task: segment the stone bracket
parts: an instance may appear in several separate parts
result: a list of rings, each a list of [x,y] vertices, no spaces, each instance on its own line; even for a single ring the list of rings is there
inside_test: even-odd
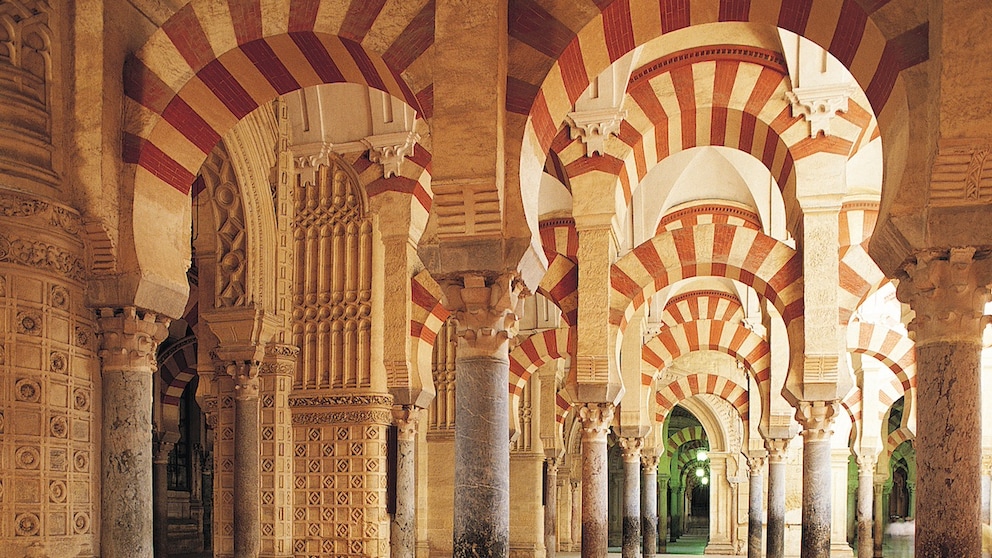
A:
[[[854,87],[850,83],[845,84],[813,87],[798,87],[785,93],[786,99],[792,104],[792,117],[803,117],[810,123],[810,138],[816,138],[821,131],[826,136],[831,136],[831,122],[838,112],[847,112],[850,98],[854,91]]]
[[[405,131],[366,137],[361,141],[369,148],[369,158],[373,163],[378,163],[382,166],[384,179],[399,175],[402,163],[408,154],[413,154],[416,144],[420,139],[420,135],[412,131]]]
[[[590,157],[596,154],[603,155],[605,151],[605,140],[609,135],[619,133],[621,122],[627,117],[627,111],[617,107],[613,108],[570,112],[568,118],[571,139],[581,139],[586,147],[586,156]]]

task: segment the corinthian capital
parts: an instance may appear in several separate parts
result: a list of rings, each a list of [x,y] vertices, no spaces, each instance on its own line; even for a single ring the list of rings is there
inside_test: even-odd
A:
[[[460,340],[459,350],[463,355],[465,350],[481,355],[492,355],[507,347],[507,341],[516,335],[519,304],[525,293],[525,287],[518,277],[510,274],[503,274],[492,278],[481,274],[466,274],[461,277],[441,282],[443,304],[450,311],[456,325],[457,336]]]
[[[632,437],[621,437],[619,441],[622,449],[622,454],[624,462],[635,462],[640,460],[642,450],[644,446],[644,438]]]
[[[259,395],[259,376],[260,367],[259,363],[248,361],[241,361],[226,364],[226,371],[234,380],[234,396],[236,400],[242,400],[257,399]]]
[[[766,438],[764,441],[765,448],[768,453],[768,461],[774,463],[783,463],[787,458],[788,445],[790,440],[786,438]]]
[[[985,304],[989,301],[989,284],[992,279],[992,259],[975,260],[975,247],[952,248],[947,251],[928,251],[917,254],[916,263],[905,264],[896,293],[900,300],[909,304],[916,314],[908,328],[911,335],[919,344],[934,341],[979,340],[984,323],[983,313]]]
[[[614,415],[614,405],[610,403],[586,403],[578,408],[578,418],[580,419],[583,432],[583,439],[593,439],[599,437],[605,438],[608,431]]]
[[[158,344],[167,337],[169,320],[152,313],[141,311],[133,307],[124,308],[103,308],[99,310],[98,321],[100,344],[99,355],[103,362],[103,370],[138,370],[142,369],[150,371],[155,368],[155,360]]]
[[[839,404],[835,401],[799,401],[795,419],[803,426],[802,436],[806,442],[814,442],[828,440],[833,432],[831,427],[838,411]]]

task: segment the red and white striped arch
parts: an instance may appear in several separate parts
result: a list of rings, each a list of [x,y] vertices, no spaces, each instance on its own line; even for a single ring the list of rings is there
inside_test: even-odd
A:
[[[851,202],[843,205],[839,215],[839,278],[840,288],[838,292],[839,314],[840,324],[846,325],[857,308],[868,296],[883,285],[887,279],[867,252],[867,245],[876,224],[878,215],[878,202]]]
[[[929,59],[928,28],[926,22],[913,29],[898,29],[896,36],[886,37],[872,21],[872,13],[880,3],[874,2],[868,11],[861,2],[815,2],[811,0],[713,0],[705,2],[690,2],[686,0],[618,0],[608,4],[596,18],[587,24],[563,50],[540,87],[530,108],[527,133],[542,152],[547,152],[566,114],[592,81],[611,64],[637,47],[664,34],[695,26],[718,22],[748,22],[778,27],[805,37],[824,48],[847,67],[866,95],[883,131],[898,118],[899,109],[886,110],[893,98],[900,99],[895,104],[905,106],[905,91],[899,79],[900,71]]]
[[[915,434],[906,427],[904,425],[890,433],[886,439],[885,446],[885,453],[887,456],[891,456],[899,446],[907,441],[913,443],[915,442]]]
[[[195,335],[190,335],[169,346],[158,358],[158,366],[162,384],[161,396],[163,405],[178,405],[181,398],[188,384],[197,373],[196,367],[197,359],[197,340]]]
[[[881,325],[861,322],[853,322],[848,329],[848,349],[853,353],[866,355],[875,358],[892,370],[902,387],[903,392],[916,388],[915,343],[907,336],[900,332]]]
[[[827,152],[850,156],[871,139],[876,124],[871,113],[852,99],[849,111],[843,113],[830,136],[815,139],[809,137],[809,126],[802,116],[792,117],[793,110],[784,93],[792,88],[784,58],[775,52],[755,47],[735,45],[717,45],[679,51],[648,63],[633,72],[628,87],[627,116],[621,126],[617,141],[609,141],[603,159],[593,160],[585,156],[585,147],[578,139],[563,146],[559,138],[553,144],[572,182],[585,172],[613,170],[630,202],[630,185],[636,185],[660,162],[676,152],[700,146],[724,146],[749,153],[766,166],[783,191],[793,191],[794,165],[798,160],[818,152]]]
[[[672,327],[694,320],[706,320],[739,321],[743,316],[741,302],[737,296],[723,291],[715,290],[699,290],[681,293],[668,300],[661,315],[661,322]]]
[[[575,354],[576,341],[573,328],[565,327],[556,329],[551,329],[536,333],[530,336],[511,351],[509,355],[509,389],[511,396],[519,396],[533,373],[541,366],[555,359],[573,358]]]
[[[711,223],[721,223],[744,227],[760,231],[762,228],[760,216],[752,210],[725,204],[710,203],[693,206],[668,213],[661,218],[655,232],[657,234],[681,228],[690,227],[700,224]]]
[[[659,408],[655,419],[659,424],[663,424],[666,417],[678,402],[700,394],[710,394],[720,397],[732,405],[738,413],[745,425],[744,432],[746,437],[748,432],[749,410],[749,399],[747,390],[732,379],[719,375],[703,373],[699,373],[677,378],[658,388],[656,398]]]
[[[878,417],[884,429],[886,423],[885,416],[896,401],[905,395],[906,391],[898,378],[892,378],[876,386],[872,386],[871,393],[877,397],[877,407]],[[848,413],[854,427],[859,432],[861,431],[865,405],[864,392],[861,388],[856,388],[849,393],[842,402],[842,405]]]
[[[740,323],[705,319],[691,321],[671,327],[664,328],[660,333],[645,344],[642,349],[642,361],[650,368],[649,372],[642,373],[642,385],[649,386],[653,383],[657,372],[672,364],[677,358],[695,351],[708,350],[726,353],[741,362],[753,376],[764,397],[769,391],[771,360],[770,347],[766,340],[744,327]]]
[[[683,445],[680,449],[686,450],[680,453],[676,465],[677,470],[683,471],[683,474],[687,474],[691,471],[684,470],[689,463],[696,461],[696,453],[692,452],[691,450],[699,448],[708,448],[708,442],[701,440],[693,440]]]
[[[541,241],[548,260],[548,268],[538,287],[538,292],[547,297],[561,310],[563,322],[572,327],[577,326],[578,308],[578,272],[577,263],[578,237],[573,218],[568,218],[543,220],[539,226]]]
[[[451,313],[440,304],[440,290],[433,278],[425,271],[411,278],[411,299],[412,307],[410,336],[425,344],[429,348],[433,348],[434,343],[441,328]]]
[[[685,443],[696,440],[701,440],[705,441],[707,439],[705,431],[702,426],[686,427],[669,436],[665,446],[667,454],[672,455]]]
[[[622,333],[634,312],[659,290],[685,278],[700,276],[718,276],[737,280],[755,289],[758,294],[773,303],[782,316],[791,335],[796,330],[800,332],[803,318],[803,293],[802,260],[795,250],[773,238],[751,229],[722,224],[706,224],[676,230],[658,235],[634,249],[611,266],[611,294],[610,323]]]

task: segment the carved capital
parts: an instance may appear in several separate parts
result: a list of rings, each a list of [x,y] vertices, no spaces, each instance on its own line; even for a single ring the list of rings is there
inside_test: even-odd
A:
[[[225,368],[226,373],[230,375],[234,381],[234,399],[243,401],[253,399],[257,399],[259,395],[259,377],[260,367],[259,363],[251,361],[229,362]]]
[[[393,406],[392,413],[393,424],[397,427],[397,439],[404,441],[411,441],[416,439],[418,424],[423,409],[412,405]]]
[[[990,297],[989,287],[991,259],[975,260],[975,247],[964,247],[941,251],[927,251],[916,254],[916,262],[905,264],[897,289],[897,296],[901,301],[909,304],[917,315],[908,326],[911,337],[919,344],[938,341],[980,341],[982,329],[985,325],[984,308]]]
[[[833,433],[831,426],[838,412],[839,404],[835,401],[799,401],[795,419],[803,426],[802,435],[806,443],[812,442],[827,441]]]
[[[596,154],[603,155],[605,151],[605,144],[606,138],[619,132],[622,121],[627,117],[627,111],[620,108],[609,108],[604,109],[570,112],[568,116],[568,123],[570,127],[570,139],[580,139],[586,145],[586,156],[590,157]]]
[[[787,451],[790,440],[786,438],[766,438],[764,441],[765,448],[768,453],[768,459],[770,463],[784,463],[787,457]]]
[[[516,335],[519,303],[526,289],[518,277],[506,273],[492,279],[480,274],[467,274],[463,277],[441,282],[443,305],[450,311],[460,343],[459,350],[464,355],[466,350],[479,355],[496,355],[508,349],[508,340]]]
[[[643,470],[648,471],[657,470],[659,463],[660,455],[654,451],[648,449],[644,449],[641,454],[640,459]]]
[[[622,454],[624,462],[636,462],[640,460],[642,451],[644,444],[644,439],[639,437],[622,437],[618,440],[622,449]]]
[[[578,408],[578,414],[583,432],[583,440],[595,441],[596,439],[605,440],[607,434],[614,416],[615,406],[611,403],[586,403]]]
[[[856,459],[858,467],[859,476],[873,476],[876,468],[877,460],[877,454],[873,452],[867,452],[856,456]]]
[[[382,166],[384,178],[400,175],[401,166],[407,154],[413,154],[416,143],[420,140],[420,135],[412,131],[404,131],[393,133],[366,137],[362,141],[369,149],[369,160]]]
[[[981,460],[981,471],[983,476],[992,476],[992,455],[987,454],[983,454]]]
[[[98,313],[98,334],[100,341],[99,355],[103,364],[103,370],[153,371],[156,366],[156,351],[159,343],[167,337],[169,320],[156,314],[139,310],[133,307],[124,308],[101,308]]]
[[[763,455],[749,456],[747,460],[750,475],[755,476],[755,475],[759,476],[763,474],[765,466],[768,460],[769,456]]]
[[[810,137],[815,139],[821,131],[826,136],[831,136],[831,122],[838,112],[847,112],[849,105],[849,100],[854,91],[854,87],[850,84],[813,87],[798,87],[785,93],[787,100],[792,104],[792,117],[803,117],[810,123]]]
[[[553,457],[544,458],[547,468],[548,475],[557,475],[558,469],[561,464],[561,460]]]

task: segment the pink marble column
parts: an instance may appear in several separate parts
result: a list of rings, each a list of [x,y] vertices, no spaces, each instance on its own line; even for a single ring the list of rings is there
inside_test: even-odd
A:
[[[767,544],[766,549],[768,558],[783,558],[785,549],[784,541],[785,523],[785,504],[786,462],[789,439],[781,438],[771,438],[765,440],[765,447],[768,452],[768,493],[767,516]]]
[[[581,557],[586,558],[601,558],[606,556],[608,547],[608,489],[607,436],[614,412],[614,405],[606,403],[588,403],[578,407],[578,414],[582,427],[582,492]]]
[[[620,439],[624,469],[623,510],[622,558],[634,558],[638,556],[641,545],[641,533],[640,529],[641,515],[640,459],[644,440],[640,438],[625,437]]]
[[[857,521],[858,556],[871,556],[874,551],[874,543],[872,534],[874,521],[873,513],[874,509],[873,497],[874,493],[874,475],[877,459],[877,455],[873,453],[867,453],[857,457],[858,468]]]
[[[764,470],[767,456],[761,455],[756,455],[748,458],[749,472],[749,510],[748,515],[749,519],[748,528],[748,558],[762,558],[763,530],[764,526],[762,520],[764,497]]]
[[[803,488],[802,511],[802,558],[830,558],[832,508],[831,455],[830,439],[833,432],[831,426],[837,411],[838,403],[830,401],[799,401],[796,417],[803,427]]]
[[[227,370],[234,380],[235,417],[234,422],[234,465],[235,469],[233,493],[234,503],[234,558],[255,558],[259,555],[261,544],[260,491],[259,406],[259,366],[257,362],[243,361],[229,364]]]
[[[916,557],[980,556],[981,552],[981,354],[984,304],[989,300],[990,259],[975,260],[975,248],[953,248],[948,251],[919,252],[915,263],[905,264],[897,291],[898,299],[909,304],[916,314],[908,329],[916,342],[918,421],[916,444],[917,470]]]
[[[393,409],[393,421],[397,428],[396,455],[396,505],[390,528],[390,558],[416,558],[416,463],[415,454],[418,422],[422,410],[416,406],[404,405]]]
[[[100,357],[102,361],[102,388],[103,406],[102,431],[101,555],[105,558],[151,558],[153,554],[153,539],[152,424],[151,417],[153,390],[152,374],[156,368],[155,357],[158,343],[167,336],[167,325],[155,315],[130,307],[122,309],[103,308],[99,312]]]

